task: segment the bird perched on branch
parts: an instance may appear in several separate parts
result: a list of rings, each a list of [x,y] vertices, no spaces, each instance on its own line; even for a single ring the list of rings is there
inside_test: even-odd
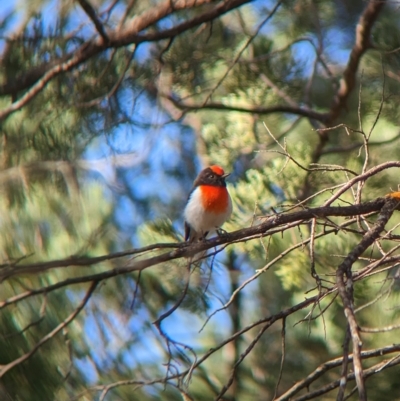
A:
[[[192,242],[205,239],[207,235],[218,230],[230,216],[232,211],[232,204],[230,196],[226,188],[225,178],[230,174],[225,174],[224,170],[219,166],[213,165],[201,171],[195,180],[184,211],[185,225],[185,241]]]

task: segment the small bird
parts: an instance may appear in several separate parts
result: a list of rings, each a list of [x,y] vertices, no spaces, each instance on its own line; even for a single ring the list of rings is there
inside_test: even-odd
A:
[[[185,241],[192,242],[205,239],[209,233],[217,231],[231,215],[232,211],[232,203],[229,193],[226,188],[225,178],[230,175],[225,173],[221,166],[213,165],[201,171],[195,180],[184,211],[185,227]]]

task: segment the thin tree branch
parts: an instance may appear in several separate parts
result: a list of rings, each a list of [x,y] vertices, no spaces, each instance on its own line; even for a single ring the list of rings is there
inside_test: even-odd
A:
[[[364,383],[363,370],[361,360],[361,350],[362,344],[354,312],[353,297],[353,282],[351,269],[353,264],[358,258],[378,237],[383,230],[387,222],[390,218],[393,212],[399,206],[399,200],[390,197],[383,207],[374,226],[364,236],[359,244],[353,249],[339,266],[337,270],[336,277],[337,287],[343,303],[345,315],[349,325],[353,346],[353,356],[354,354],[353,365],[360,401],[366,401],[367,397]]]
[[[193,256],[196,254],[218,246],[235,242],[244,242],[252,238],[269,235],[269,230],[297,221],[307,220],[314,217],[337,216],[351,216],[380,210],[386,203],[392,200],[389,198],[379,198],[373,201],[351,206],[312,208],[293,213],[274,215],[268,218],[265,222],[253,227],[243,229],[211,239],[205,242],[173,244],[155,244],[145,248],[145,250],[178,247],[174,250],[145,259],[130,262],[124,266],[115,268],[108,271],[86,276],[70,278],[49,286],[24,292],[0,303],[0,308],[33,295],[53,291],[64,286],[86,282],[103,280],[119,275],[142,270],[161,263],[180,258]],[[71,266],[75,265],[86,266],[130,254],[140,254],[144,249],[138,249],[114,254],[91,258],[84,257],[59,260],[22,266],[9,267],[6,271],[0,271],[0,281],[19,274],[36,273],[52,268]]]
[[[82,8],[92,21],[101,37],[103,38],[104,44],[107,44],[109,40],[108,36],[103,25],[97,16],[95,9],[92,6],[87,0],[77,0],[81,6]]]
[[[19,100],[0,111],[0,121],[26,104],[44,88],[49,81],[58,75],[74,68],[100,53],[109,48],[116,48],[152,41],[157,41],[174,37],[186,31],[203,23],[211,21],[236,8],[247,3],[251,0],[235,0],[221,1],[212,8],[200,14],[169,29],[153,32],[140,33],[172,13],[182,10],[200,7],[215,1],[211,0],[177,0],[173,2],[166,0],[162,3],[151,8],[127,21],[122,28],[108,32],[108,42],[105,43],[102,37],[88,41],[72,52],[58,59],[45,63],[22,74],[13,81],[0,86],[0,96],[15,94],[23,90],[28,90]]]
[[[371,47],[370,42],[370,34],[373,26],[385,2],[383,1],[370,0],[359,19],[356,30],[356,38],[346,67],[338,89],[334,97],[334,99],[326,118],[323,122],[325,126],[330,127],[339,116],[342,109],[346,107],[346,103],[355,86],[357,73],[359,64],[364,53]],[[329,131],[318,132],[319,136],[319,141],[314,150],[311,156],[311,163],[318,163],[322,155],[329,138]],[[312,186],[310,182],[310,174],[307,174],[302,188],[299,192],[298,197],[301,200],[309,197],[312,192]]]
[[[382,9],[385,4],[385,1],[370,0],[359,19],[356,28],[355,42],[351,51],[347,65],[343,73],[339,88],[335,96],[334,101],[331,107],[328,124],[329,125],[339,116],[340,112],[346,105],[347,100],[355,86],[356,80],[356,76],[361,59],[366,51],[371,48],[371,44],[370,37],[372,28]]]
[[[343,356],[324,363],[320,365],[311,373],[304,379],[298,382],[294,385],[288,390],[274,401],[287,401],[294,398],[292,397],[303,389],[307,389],[314,382],[322,376],[328,371],[334,368],[341,366],[343,362]],[[383,356],[391,353],[400,351],[400,344],[395,344],[385,347],[371,350],[361,351],[361,359],[366,359]],[[353,380],[354,378],[354,374],[349,374],[346,379]],[[354,361],[353,360],[353,356],[351,353],[348,357],[350,362]],[[336,382],[338,387],[340,383],[340,379]]]
[[[254,106],[250,107],[246,106],[234,106],[216,102],[210,102],[206,104],[190,104],[177,99],[169,95],[163,94],[161,95],[171,101],[175,106],[184,111],[210,110],[232,111],[255,114],[263,114],[284,113],[302,116],[324,122],[328,118],[328,114],[317,112],[311,109],[286,105],[280,105],[267,107],[259,106]]]
[[[336,400],[338,401],[342,401],[344,399],[346,387],[347,385],[348,369],[349,359],[349,348],[351,336],[349,323],[348,325],[347,323],[345,333],[345,337],[343,343],[343,358],[341,370],[341,376],[339,389]]]
[[[304,395],[297,398],[291,399],[294,401],[304,401],[314,399],[321,399],[320,396],[329,392],[338,387],[340,383],[340,380],[335,380],[327,385],[320,388],[314,391],[311,391]],[[397,365],[400,363],[400,359],[390,359],[392,360],[382,362],[375,365],[365,370],[364,373],[365,378],[371,377],[376,374],[381,370],[389,368]],[[349,381],[355,379],[354,373],[349,373],[347,380]]]
[[[231,342],[236,340],[240,336],[252,329],[260,325],[264,324],[262,330],[266,329],[276,322],[298,311],[303,309],[317,301],[326,294],[318,294],[299,303],[291,307],[281,311],[274,315],[269,316],[252,323],[225,339],[216,346],[210,349],[189,368],[181,372],[175,374],[164,376],[160,378],[148,381],[144,380],[123,380],[105,385],[101,385],[95,386],[74,398],[77,399],[89,391],[103,391],[107,388],[107,392],[119,386],[130,385],[146,386],[158,383],[167,384],[169,380],[182,379],[184,378],[216,352]]]

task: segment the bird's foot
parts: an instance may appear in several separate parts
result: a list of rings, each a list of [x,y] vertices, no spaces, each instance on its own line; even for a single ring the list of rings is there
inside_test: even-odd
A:
[[[207,234],[208,236],[209,232],[205,232],[202,237],[199,238],[199,241],[206,242],[210,240],[208,239],[207,238]]]
[[[216,232],[218,236],[219,237],[223,237],[229,234],[228,233],[226,230],[225,230],[221,228],[217,228],[216,231]]]

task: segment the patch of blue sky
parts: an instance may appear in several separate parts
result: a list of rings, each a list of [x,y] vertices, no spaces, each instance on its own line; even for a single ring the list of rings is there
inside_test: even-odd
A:
[[[207,319],[206,315],[199,316],[183,309],[179,309],[162,322],[162,327],[166,334],[176,341],[181,342],[196,349],[201,349],[205,344],[210,345],[232,334],[232,324],[228,308],[218,312],[204,325]],[[230,273],[224,268],[214,268],[212,274],[212,285],[208,291],[209,299],[209,308],[207,316],[219,309],[229,300],[231,294],[231,290],[228,286],[231,280],[227,277]],[[256,314],[257,306],[257,300],[253,295],[257,290],[258,283],[255,281],[249,283],[240,293],[243,310],[252,311]],[[255,272],[248,269],[249,265],[245,263],[240,263],[243,268],[240,275],[240,282],[244,281],[253,275]],[[215,327],[219,328],[215,332]],[[204,331],[200,330],[204,327]],[[245,319],[245,316],[241,317]]]
[[[218,326],[218,337],[224,337],[229,336],[231,329],[231,324],[228,312],[226,311],[221,311],[213,320],[208,322],[204,329],[200,333],[205,321],[205,317],[198,316],[188,311],[182,310],[178,310],[173,316],[164,320],[162,324],[163,331],[175,341],[182,343],[195,349],[202,349],[205,343],[209,349],[215,342],[215,327]],[[191,356],[189,351],[186,356]]]
[[[152,53],[152,51],[155,45],[151,42],[143,42],[139,44],[138,44],[135,50],[135,60],[139,65],[143,65],[147,62],[153,58]],[[132,45],[131,50],[135,49]]]
[[[62,3],[58,0],[51,0],[43,4],[42,11],[42,15],[43,17],[41,22],[42,24],[44,35],[50,34],[54,32],[58,22],[58,8],[62,7]]]
[[[10,1],[2,2],[0,9],[0,21],[2,26],[0,32],[0,52],[3,52],[5,50],[6,40],[7,37],[12,35],[15,30],[21,24],[24,19],[25,13],[23,7],[17,7],[17,2],[15,1]]]
[[[144,96],[133,105],[132,96],[126,96],[126,103],[123,96],[122,103],[127,110],[133,109],[136,122],[119,125],[109,133],[93,141],[85,153],[85,158],[91,160],[112,155],[131,153],[137,154],[137,165],[145,164],[146,168],[141,170],[141,176],[136,169],[126,170],[127,177],[132,189],[136,190],[141,199],[157,191],[162,197],[164,192],[159,189],[163,187],[163,180],[170,179],[169,174],[178,168],[182,163],[182,151],[194,151],[194,144],[193,133],[182,127],[180,123],[165,124],[169,119],[156,105]],[[166,194],[165,203],[172,199]],[[148,123],[148,127],[140,127],[143,123]]]
[[[133,369],[140,365],[145,364],[153,364],[158,367],[163,363],[165,359],[165,355],[158,341],[154,337],[147,335],[143,335],[140,340],[140,346],[137,344],[130,345],[121,356],[124,365],[131,369]]]
[[[204,331],[200,332],[206,320],[206,315],[199,316],[180,308],[162,322],[162,328],[166,334],[176,341],[181,342],[195,349],[201,349],[210,341],[221,339],[229,335],[232,329],[230,318],[227,310],[220,311],[211,319],[205,327]],[[124,360],[132,367],[139,363],[161,363],[165,357],[165,350],[159,343],[164,340],[155,334],[155,328],[152,330],[144,326],[149,319],[148,313],[140,308],[135,308],[127,326],[131,332],[131,336],[137,336],[140,341],[140,348],[137,343],[130,346],[123,355]],[[208,293],[210,301],[209,313],[221,307],[229,298],[229,289],[226,285],[229,281],[227,276],[229,273],[216,262],[214,264],[212,284],[209,288]],[[254,285],[250,284],[245,290],[243,297],[244,298],[254,290]],[[218,327],[218,334],[214,333],[216,324]],[[170,304],[165,310],[171,307]],[[217,338],[213,338],[216,334]]]
[[[345,65],[348,61],[351,50],[352,42],[353,38],[354,40],[355,30],[351,33],[337,27],[329,28],[325,36],[324,42],[324,46],[325,54],[329,54],[329,61],[333,62],[337,65]]]
[[[93,379],[97,374],[95,367],[90,365],[88,361],[92,360],[99,369],[104,370],[112,368],[114,359],[121,357],[125,363],[130,368],[134,368],[141,364],[162,362],[165,354],[154,331],[150,330],[146,325],[146,321],[150,318],[144,310],[139,311],[135,309],[132,313],[132,317],[128,321],[116,311],[107,313],[107,317],[109,324],[104,324],[102,320],[90,313],[86,315],[84,328],[86,340],[90,354],[90,358],[87,358],[86,363],[92,372],[87,372]],[[85,363],[85,359],[81,357],[79,366]]]
[[[102,338],[98,324],[99,322],[98,317],[95,317],[90,310],[86,310],[83,327],[83,330],[85,334],[85,340],[88,346],[88,349],[91,350],[91,356],[98,367],[103,365],[103,361],[107,359],[107,355]]]
[[[113,0],[108,0],[110,1],[105,1],[100,4],[99,3],[98,13],[100,17],[100,18],[104,18],[106,13],[110,16],[109,17],[108,23],[112,24],[114,19],[116,20],[119,25],[120,17],[125,13],[127,5],[125,1],[120,2],[116,2]],[[111,9],[111,14],[109,14],[109,13]]]
[[[134,232],[139,225],[143,223],[143,218],[140,214],[132,201],[129,197],[125,195],[121,195],[118,200],[118,206],[115,212],[115,218],[117,226],[121,229],[122,232]]]
[[[291,47],[291,51],[295,61],[296,66],[301,66],[301,69],[298,71],[296,67],[296,73],[301,72],[301,76],[304,78],[308,77],[312,72],[314,62],[316,57],[315,53],[314,48],[310,42],[306,41],[303,41],[295,43]],[[289,74],[288,79],[295,78]],[[310,36],[310,39],[313,40],[313,36]]]
[[[155,328],[149,327],[150,316],[145,309],[137,305],[132,312],[129,320],[125,321],[127,315],[110,310],[107,314],[107,325],[91,312],[87,310],[83,329],[90,352],[90,357],[75,359],[75,365],[84,375],[90,384],[95,384],[98,379],[97,368],[106,371],[113,368],[113,362],[117,357],[121,359],[127,367],[132,369],[143,364],[152,364],[160,367],[167,357],[163,343],[164,339],[157,334]],[[163,331],[174,340],[191,347],[198,352],[206,350],[231,334],[232,328],[231,321],[228,310],[223,310],[214,315],[201,332],[201,330],[206,320],[206,315],[199,316],[182,309],[178,309],[161,323]],[[215,262],[213,273],[213,282],[209,290],[210,306],[208,315],[228,301],[230,293],[228,271]],[[256,290],[257,282],[252,282],[241,293],[242,304],[246,310],[256,310],[256,300],[251,295]],[[249,271],[242,271],[241,282],[254,273]],[[190,351],[181,348],[191,360],[194,356]],[[217,332],[214,327],[218,327]]]
[[[151,137],[146,129],[139,127],[135,127],[128,123],[119,126],[106,135],[106,142],[102,144],[102,151],[106,154],[118,154],[136,152],[139,154],[143,153],[147,154],[150,140]]]
[[[10,33],[14,31],[18,25],[22,23],[26,19],[28,10],[36,10],[35,6],[29,6],[29,0],[21,1],[13,0],[15,1],[8,1],[2,2],[2,5],[0,13],[0,19],[2,18],[10,12],[14,13],[13,17],[10,21],[7,29]],[[60,7],[60,0],[51,0],[49,1],[44,1],[40,9],[41,14],[43,17],[40,21],[40,26],[44,36],[53,34],[57,23],[58,13],[54,10]],[[29,33],[34,34],[34,27],[38,20],[32,19],[30,24],[26,27]]]
[[[353,27],[346,29],[336,25],[332,26],[327,25],[322,27],[324,55],[325,59],[329,54],[329,60],[325,60],[329,63],[333,62],[337,65],[344,65],[348,60],[355,34],[355,22]],[[315,51],[311,44],[306,41],[297,43],[292,46],[292,50],[297,63],[301,63],[303,70],[303,75],[308,76],[311,70],[315,57]],[[256,26],[265,18],[269,10],[271,10],[277,2],[273,0],[257,0],[251,3],[258,16]],[[260,33],[266,36],[274,35],[278,29],[283,29],[281,25],[285,23],[280,17],[275,20],[273,19],[262,27]],[[304,34],[305,37],[309,37],[318,46],[318,42],[317,38],[312,31]]]
[[[256,0],[252,1],[250,6],[254,9],[254,16],[256,17],[255,21],[254,28],[258,27],[261,22],[266,18],[276,5],[277,1],[275,0]],[[276,26],[272,23],[272,19],[269,19],[270,23],[268,22],[263,25],[260,31],[260,34],[269,35],[273,33],[276,28]],[[278,10],[279,12],[279,7]]]
[[[124,321],[119,312],[110,310],[109,312],[104,312],[96,316],[92,313],[86,313],[84,328],[86,343],[87,343],[91,358],[99,369],[106,370],[113,366],[113,361],[122,353],[130,352],[126,345],[132,338],[132,332]],[[140,341],[140,345],[146,340],[147,336],[141,336]]]
[[[93,385],[97,383],[98,383],[99,377],[96,367],[93,365],[93,361],[89,358],[91,357],[76,358],[77,357],[73,358],[73,363],[75,367],[76,367],[83,376],[88,385]]]
[[[1,8],[0,9],[0,20],[3,20],[5,17],[13,12],[22,12],[22,7],[17,7],[17,3],[15,0],[13,1],[8,1],[3,3]]]

